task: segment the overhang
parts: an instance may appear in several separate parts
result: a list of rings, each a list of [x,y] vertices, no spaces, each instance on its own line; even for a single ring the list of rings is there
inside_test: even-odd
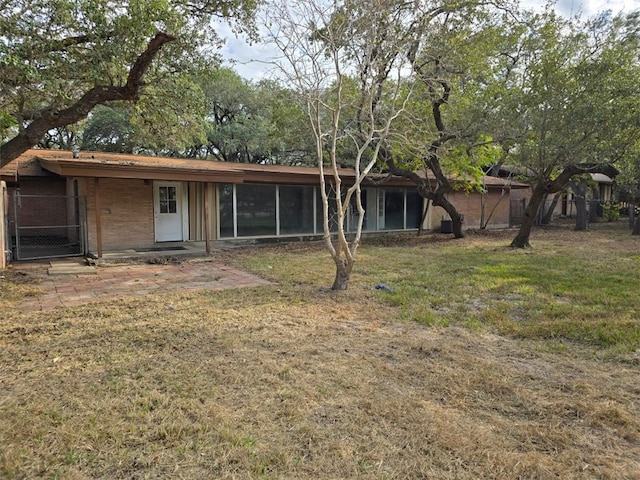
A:
[[[228,183],[241,183],[245,177],[241,170],[227,166],[219,169],[217,163],[198,160],[169,159],[157,157],[147,157],[99,153],[80,154],[78,158],[74,158],[71,152],[49,153],[37,152],[37,159],[43,168],[64,177],[84,177],[130,179],[159,180],[190,181]]]
[[[611,185],[614,183],[612,178],[604,174],[598,173],[594,173],[590,175],[594,181],[600,184],[606,184]]]
[[[35,175],[37,169],[46,175],[50,172],[63,177],[76,177],[184,181],[219,183],[251,183],[293,185],[318,185],[318,167],[247,164],[195,159],[184,159],[98,152],[80,152],[76,157],[71,151],[32,149],[4,168],[7,172],[16,165],[29,165],[29,169],[18,172],[18,176],[31,173]],[[410,187],[415,185],[409,179],[383,174],[372,174],[364,181],[363,186],[397,187]],[[527,184],[509,181],[503,178],[483,177],[483,184],[487,189],[528,188]],[[354,184],[355,170],[341,167],[339,174],[344,185]],[[329,169],[325,169],[325,177],[328,183],[333,183],[333,172]],[[462,178],[453,182],[463,182]]]

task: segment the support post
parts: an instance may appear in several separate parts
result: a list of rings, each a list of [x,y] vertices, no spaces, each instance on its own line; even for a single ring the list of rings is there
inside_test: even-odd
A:
[[[205,246],[207,255],[210,255],[211,251],[211,240],[210,217],[210,198],[208,186],[205,182],[204,187],[204,218],[205,240]]]
[[[4,270],[7,266],[8,252],[9,249],[7,243],[7,234],[6,229],[8,212],[7,189],[5,182],[1,180],[0,185],[0,255],[0,270]]]
[[[96,229],[97,253],[98,258],[102,258],[103,253],[102,236],[101,213],[102,208],[101,203],[99,183],[99,178],[95,177],[94,180],[94,189],[95,207]]]

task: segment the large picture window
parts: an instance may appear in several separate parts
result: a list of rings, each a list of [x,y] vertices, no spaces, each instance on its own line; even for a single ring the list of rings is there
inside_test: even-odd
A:
[[[384,225],[383,229],[388,230],[398,230],[404,228],[404,190],[400,189],[385,189],[380,192],[384,194],[384,202],[381,202],[384,209]]]
[[[415,189],[408,189],[406,196],[406,201],[407,205],[406,210],[406,229],[419,228],[422,220],[423,210],[423,199]]]
[[[279,206],[280,234],[310,234],[314,233],[314,187],[294,186],[279,186]]]
[[[220,238],[310,234],[323,233],[323,221],[322,200],[319,188],[311,186],[240,184],[219,184]],[[365,212],[363,227],[364,231],[413,229],[419,227],[421,221],[423,201],[415,189],[393,188],[377,188],[369,187],[362,190],[362,202]],[[337,216],[335,192],[329,185],[329,223],[331,231],[337,231]],[[350,232],[356,229],[359,215],[353,198],[347,213],[347,228]]]
[[[242,184],[236,186],[237,222],[237,236],[276,236],[276,187],[273,185],[256,185]]]
[[[234,218],[233,195],[233,184],[220,184],[219,189],[220,235],[222,238],[229,237],[234,237]]]
[[[375,219],[375,190],[369,192],[369,189],[361,189],[361,203],[365,211],[362,229],[365,231],[375,229],[370,225],[375,223],[369,219]],[[349,212],[349,218],[348,227],[350,232],[355,232],[357,229],[359,218],[359,214],[357,206],[357,202],[355,194],[351,198]],[[374,201],[372,202],[369,200],[371,197]],[[373,215],[369,212],[374,212]]]
[[[327,187],[328,199],[329,227],[332,232],[337,231],[337,211],[336,196],[334,188],[328,185]],[[316,206],[316,228],[318,233],[324,233],[324,226],[323,201],[319,188],[316,197],[317,197]]]

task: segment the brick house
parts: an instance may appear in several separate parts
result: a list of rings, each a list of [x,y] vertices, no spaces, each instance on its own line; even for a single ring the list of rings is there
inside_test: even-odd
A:
[[[8,186],[9,206],[6,221],[7,231],[14,258],[28,258],[28,246],[42,240],[51,244],[47,256],[57,256],[52,239],[59,238],[66,248],[72,245],[82,251],[70,250],[68,254],[90,254],[100,258],[105,252],[162,248],[177,242],[202,242],[207,247],[213,242],[250,242],[314,238],[322,235],[322,215],[317,168],[229,163],[212,161],[141,156],[81,151],[77,156],[67,151],[31,150],[0,170],[0,177]],[[438,208],[425,209],[425,203],[411,183],[401,178],[390,178],[383,182],[367,181],[363,184],[363,203],[365,207],[364,232],[417,230],[420,226],[427,231],[438,231],[444,212]],[[465,217],[466,228],[480,228],[490,215],[489,229],[509,227],[511,190],[528,190],[527,185],[491,177],[485,177],[485,193],[452,192],[450,199]],[[354,170],[345,169],[341,172],[344,184],[354,180]],[[353,229],[358,217],[354,208],[348,219],[348,227]]]

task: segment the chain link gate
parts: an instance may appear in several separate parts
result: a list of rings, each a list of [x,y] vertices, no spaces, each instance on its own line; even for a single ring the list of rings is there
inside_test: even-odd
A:
[[[81,196],[23,195],[16,191],[13,198],[14,216],[13,258],[17,260],[24,260],[76,256],[86,254],[85,202]]]

